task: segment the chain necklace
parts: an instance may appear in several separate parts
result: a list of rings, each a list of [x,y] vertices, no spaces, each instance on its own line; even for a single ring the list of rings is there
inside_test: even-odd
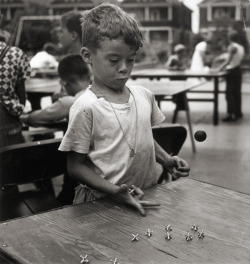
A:
[[[136,153],[135,152],[136,141],[137,129],[137,123],[138,119],[137,121],[138,116],[137,111],[137,107],[136,103],[135,98],[132,92],[129,90],[133,97],[134,102],[135,106],[136,114],[136,123],[135,134],[134,147],[131,147],[131,145],[129,143],[125,133],[123,129],[119,119],[116,112],[111,103],[107,98],[103,92],[95,85],[95,87],[103,96],[110,105],[114,113],[119,124],[121,130],[128,146],[130,150],[130,157],[134,157]]]

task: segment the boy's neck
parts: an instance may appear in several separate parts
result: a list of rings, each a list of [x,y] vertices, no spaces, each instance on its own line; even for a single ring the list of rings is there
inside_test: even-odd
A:
[[[102,97],[111,103],[121,104],[126,103],[127,103],[129,99],[130,93],[129,89],[125,86],[121,89],[115,89],[104,86],[99,84],[94,81],[93,80],[93,85],[92,83],[91,89],[95,94],[98,97],[96,98],[100,98]]]
[[[80,42],[77,41],[73,43],[68,49],[67,53],[70,54],[77,54],[81,55],[81,50],[82,46]]]

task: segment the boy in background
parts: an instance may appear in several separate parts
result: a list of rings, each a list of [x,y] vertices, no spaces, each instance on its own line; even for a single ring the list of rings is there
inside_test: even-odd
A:
[[[243,117],[241,106],[241,93],[242,77],[241,64],[244,58],[245,52],[244,47],[237,43],[238,37],[238,33],[235,31],[230,31],[228,35],[229,44],[227,49],[228,55],[225,61],[217,70],[221,71],[222,70],[227,70],[228,74],[226,77],[226,90],[227,112],[227,116],[221,120],[225,122],[234,122]]]
[[[186,55],[187,51],[186,52],[186,47],[182,44],[177,44],[174,48],[174,54],[169,57],[165,65],[166,68],[170,70],[184,70],[188,68],[188,63]]]
[[[60,98],[51,105],[45,108],[40,110],[34,111],[27,115],[22,115],[21,120],[30,126],[36,127],[41,126],[45,124],[51,123],[65,119],[68,119],[70,108],[73,104],[76,99],[83,93],[90,83],[90,74],[89,69],[84,61],[83,61],[81,56],[76,54],[71,54],[73,55],[68,55],[61,59],[58,68],[58,73],[62,84],[67,92],[68,95]],[[57,198],[59,202],[63,205],[67,205],[72,204],[74,196],[75,191],[74,190],[77,185],[77,183],[65,172],[63,182],[62,189]]]
[[[139,200],[143,197],[143,189],[156,184],[164,168],[176,178],[189,175],[189,167],[185,161],[176,156],[172,157],[168,154],[154,141],[152,133],[152,126],[159,124],[165,119],[157,105],[153,94],[143,87],[125,85],[130,76],[138,49],[143,45],[142,35],[135,20],[117,6],[109,4],[103,4],[82,14],[83,47],[81,51],[84,61],[91,66],[93,74],[93,83],[75,102],[71,108],[68,128],[60,145],[59,150],[68,152],[68,172],[74,179],[80,183],[77,187],[74,202],[75,204],[86,201],[92,201],[108,195],[115,199],[137,208],[145,216],[143,205],[147,202]],[[129,189],[134,189],[133,196]]]
[[[70,107],[71,107],[76,99],[83,93],[90,83],[90,74],[88,68],[86,64],[82,59],[80,55],[75,54],[73,55],[68,55],[61,59],[58,68],[58,73],[60,78],[60,82],[65,89],[68,94],[60,98],[52,104],[43,109],[34,111],[28,114],[21,115],[21,118],[23,122],[30,126],[37,127],[45,125],[43,124],[53,123],[64,119],[68,119]]]
[[[78,11],[70,11],[65,13],[64,13],[61,18],[61,31],[59,37],[60,44],[62,45],[63,49],[66,54],[80,54],[80,51],[82,47],[81,42],[81,38],[82,32],[80,19],[81,15],[82,14]]]

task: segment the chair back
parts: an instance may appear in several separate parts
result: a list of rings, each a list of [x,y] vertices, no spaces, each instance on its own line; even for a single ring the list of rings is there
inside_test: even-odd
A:
[[[153,136],[157,143],[169,154],[173,156],[178,155],[179,152],[185,141],[187,136],[187,132],[186,128],[178,124],[160,124],[160,125],[153,127],[152,132],[153,130]]]
[[[25,143],[7,146],[0,149],[0,186],[3,187],[7,185],[15,185],[22,184],[31,183],[42,180],[51,178],[65,173],[67,164],[66,157],[66,153],[62,152],[58,150],[59,144],[60,146],[61,139],[50,139],[47,140]]]

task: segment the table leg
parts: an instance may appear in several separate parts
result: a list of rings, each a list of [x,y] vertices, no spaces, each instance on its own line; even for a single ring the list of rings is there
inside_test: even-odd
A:
[[[186,92],[182,92],[184,93],[178,94],[179,98],[175,98],[177,99],[176,104],[176,108],[175,108],[172,120],[172,123],[175,123],[177,119],[178,111],[182,110],[186,111],[186,115],[189,129],[190,137],[192,145],[193,152],[195,153],[196,151],[195,142],[194,142],[192,126],[191,120],[189,107],[188,100],[186,94]]]
[[[214,77],[214,106],[213,119],[213,123],[214,125],[218,125],[218,96],[219,86],[219,82],[218,77]]]
[[[39,110],[41,109],[41,97],[42,97],[40,93],[27,93],[27,98],[29,101],[30,102],[32,111]]]
[[[190,134],[191,144],[192,142],[192,147],[194,154],[196,151],[195,143],[194,141],[193,132],[191,120],[189,108],[188,100],[186,96],[186,93],[183,93],[183,97],[185,105],[186,113],[188,124]]]

